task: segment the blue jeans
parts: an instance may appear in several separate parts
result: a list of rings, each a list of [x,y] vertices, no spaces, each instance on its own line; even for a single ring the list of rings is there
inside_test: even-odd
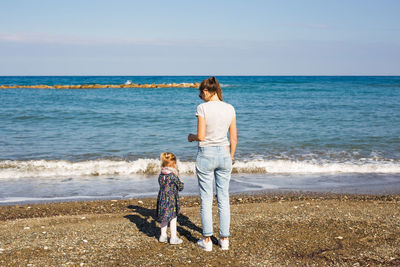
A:
[[[217,146],[213,147],[199,147],[196,162],[196,172],[198,180],[201,202],[201,218],[204,237],[213,236],[212,210],[214,177],[215,179],[217,200],[219,215],[219,229],[220,237],[229,237],[230,219],[229,186],[232,168],[232,164],[229,147],[221,146]]]

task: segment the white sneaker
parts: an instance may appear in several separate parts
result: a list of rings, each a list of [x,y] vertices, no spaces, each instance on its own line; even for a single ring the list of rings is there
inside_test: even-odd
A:
[[[173,238],[170,238],[170,239],[169,243],[173,245],[175,245],[183,243],[183,240],[177,237]]]
[[[206,251],[212,251],[212,242],[211,240],[208,242],[205,241],[205,238],[204,238],[197,241],[197,245],[201,248]]]
[[[219,238],[218,243],[220,246],[222,250],[229,250],[229,239],[220,239]]]
[[[167,236],[165,236],[161,235],[159,238],[159,242],[163,243],[167,242]]]

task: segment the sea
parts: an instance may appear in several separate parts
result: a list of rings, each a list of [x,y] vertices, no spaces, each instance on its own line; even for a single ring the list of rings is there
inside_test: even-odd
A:
[[[188,134],[196,132],[197,123],[195,115],[196,106],[202,103],[197,88],[113,88],[91,89],[30,89],[14,88],[0,90],[0,205],[78,200],[154,197],[158,192],[157,176],[160,170],[159,154],[164,151],[173,152],[179,158],[178,168],[185,185],[182,195],[198,195],[198,188],[194,164],[198,145],[187,141]],[[238,144],[230,187],[231,193],[261,192],[308,192],[366,194],[400,194],[400,76],[217,76],[223,91],[224,100],[235,107],[237,116]],[[129,80],[137,84],[189,83],[200,82],[208,76],[0,76],[0,85],[27,85],[122,84]]]

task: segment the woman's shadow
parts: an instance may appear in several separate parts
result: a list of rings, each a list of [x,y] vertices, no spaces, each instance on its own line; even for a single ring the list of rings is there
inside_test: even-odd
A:
[[[127,219],[134,223],[135,223],[138,229],[145,234],[150,237],[155,237],[157,238],[160,234],[160,227],[156,225],[156,220],[155,213],[156,213],[154,209],[150,209],[135,205],[129,205],[128,208],[132,210],[135,214],[123,216]],[[188,240],[194,243],[196,243],[198,239],[194,237],[189,230],[198,231],[201,235],[202,231],[201,228],[192,223],[189,218],[181,213],[178,215],[177,222],[178,220],[177,230],[180,236],[184,236]]]

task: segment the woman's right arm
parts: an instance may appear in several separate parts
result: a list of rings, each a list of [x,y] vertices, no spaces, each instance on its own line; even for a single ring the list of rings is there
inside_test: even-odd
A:
[[[203,141],[205,137],[206,121],[204,120],[206,119],[201,116],[197,116],[198,122],[197,133],[196,135],[192,134],[189,134],[188,139],[189,142],[198,141]]]
[[[233,160],[235,154],[237,143],[237,133],[236,120],[236,116],[232,121],[230,127],[229,127],[230,145],[230,149],[231,159]]]

